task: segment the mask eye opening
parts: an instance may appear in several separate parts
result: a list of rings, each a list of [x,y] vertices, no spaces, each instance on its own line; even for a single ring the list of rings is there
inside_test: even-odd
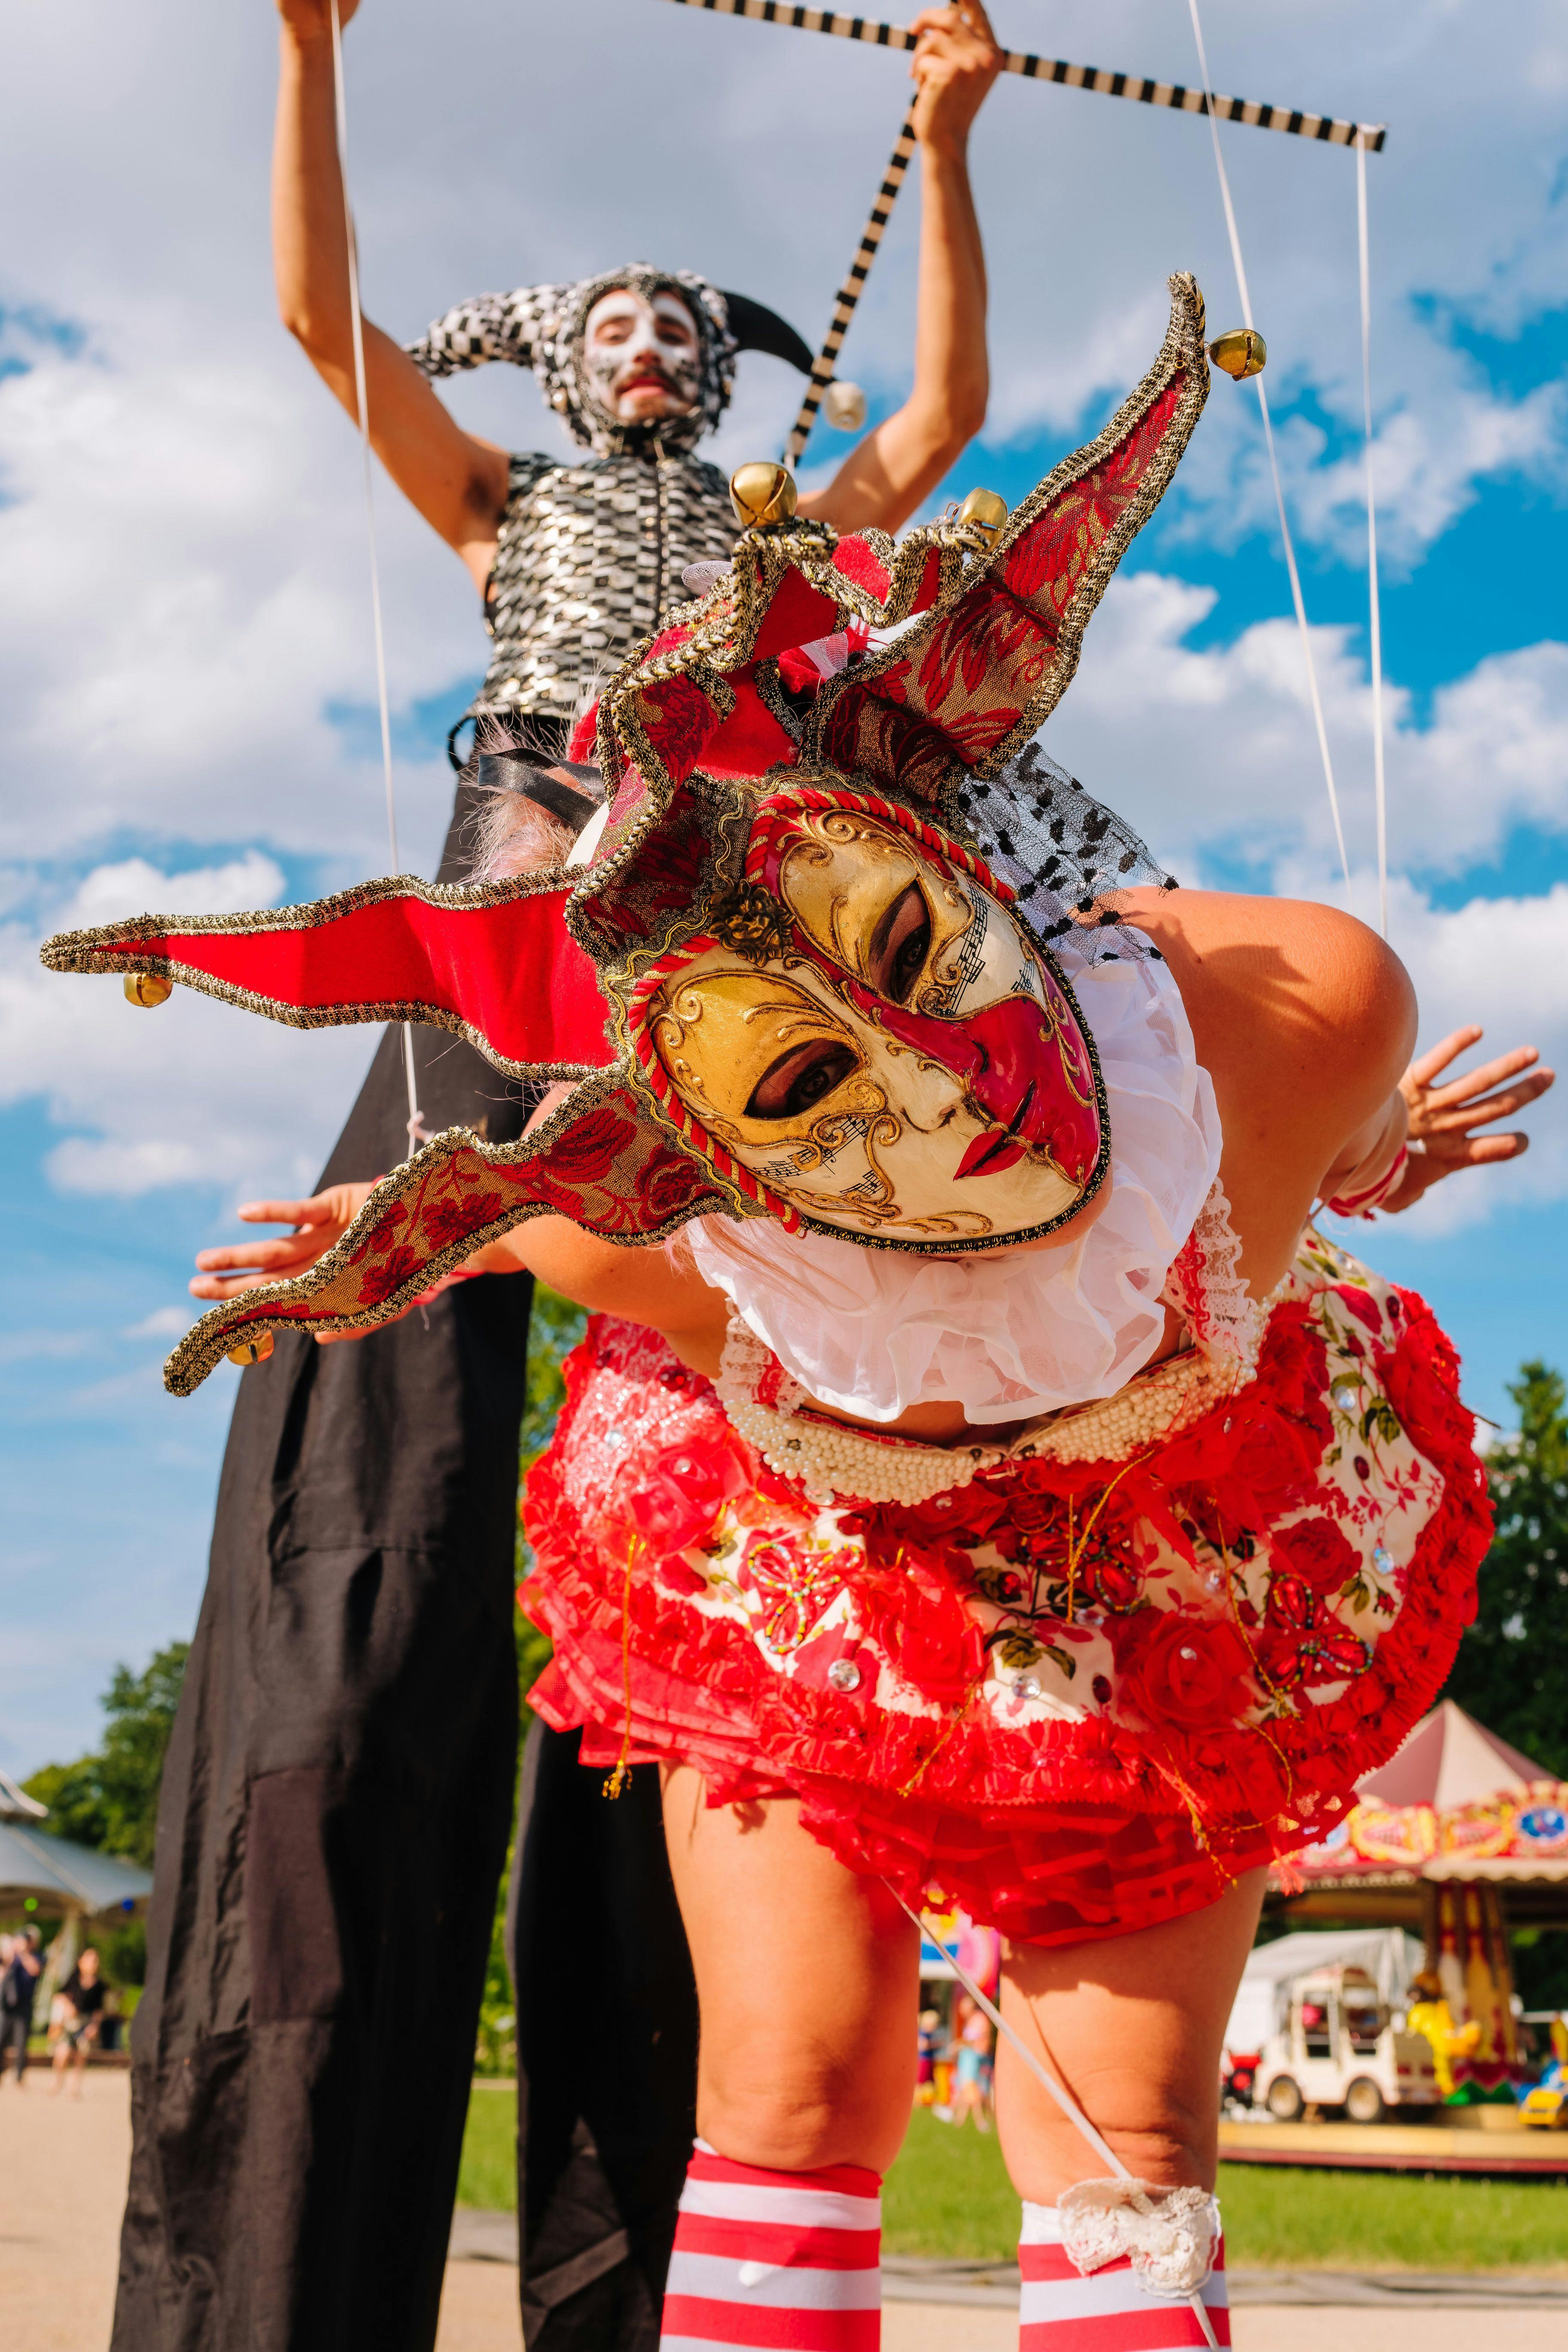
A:
[[[919,879],[912,879],[900,896],[891,901],[876,926],[867,951],[867,977],[881,995],[900,1005],[909,1003],[930,957],[933,929],[931,912],[927,896]]]
[[[843,1039],[816,1038],[788,1050],[775,1060],[758,1083],[746,1105],[746,1118],[779,1120],[805,1116],[820,1104],[860,1066],[861,1056]]]

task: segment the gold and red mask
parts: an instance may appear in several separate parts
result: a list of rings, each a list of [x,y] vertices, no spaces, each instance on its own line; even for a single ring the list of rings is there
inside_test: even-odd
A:
[[[431,1282],[527,1217],[553,1213],[617,1244],[647,1244],[699,1214],[771,1215],[873,1247],[952,1255],[1050,1234],[1104,1181],[1112,1144],[1093,1043],[1065,976],[964,834],[960,789],[996,784],[1071,680],[1084,629],[1124,551],[1167,487],[1207,395],[1202,299],[1191,278],[1175,278],[1170,330],[1151,371],[1099,436],[1063,463],[1003,521],[945,520],[891,540],[793,520],[742,530],[728,573],[622,667],[597,706],[595,741],[609,806],[589,863],[458,889],[398,877],[302,908],[207,918],[142,917],[49,940],[43,961],[57,971],[126,972],[145,1003],[180,982],[294,1025],[417,1020],[461,1034],[509,1075],[572,1083],[561,1108],[518,1143],[489,1146],[464,1129],[437,1137],[380,1183],[342,1240],[300,1280],[243,1294],[205,1315],[169,1360],[167,1384],[187,1393],[218,1360],[281,1329],[363,1330],[401,1313]]]
[[[1091,1041],[1061,971],[1012,911],[1012,892],[960,843],[896,803],[830,786],[793,788],[763,800],[752,822],[737,917],[649,963],[631,992],[627,1026],[639,1065],[661,1109],[687,1144],[775,1213],[853,1239],[947,1253],[1047,1234],[1074,1213],[1101,1180],[1108,1155],[1103,1098]]]

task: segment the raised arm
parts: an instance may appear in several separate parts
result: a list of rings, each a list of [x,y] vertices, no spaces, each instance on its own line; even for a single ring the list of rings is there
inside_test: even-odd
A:
[[[914,110],[921,172],[921,211],[914,379],[909,401],[854,448],[827,488],[802,499],[801,510],[847,530],[873,525],[894,531],[912,514],[984,425],[990,387],[985,340],[986,285],[984,253],[967,170],[967,142],[972,122],[1000,69],[1001,59],[980,0],[964,0],[963,5],[925,9],[912,22],[921,37],[910,70],[920,91]]]
[[[272,184],[274,263],[280,314],[327,385],[357,422],[343,197],[336,147],[331,22],[328,0],[278,0],[281,17],[279,83]],[[371,442],[394,481],[434,530],[462,557],[482,592],[491,563],[509,478],[506,452],[458,427],[414,362],[368,319],[363,324]],[[359,0],[339,0],[343,23],[354,15]]]

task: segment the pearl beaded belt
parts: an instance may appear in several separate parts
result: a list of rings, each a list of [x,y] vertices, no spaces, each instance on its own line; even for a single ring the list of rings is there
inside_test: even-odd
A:
[[[761,1342],[734,1318],[715,1391],[731,1424],[774,1473],[802,1484],[810,1499],[917,1505],[1006,1465],[1035,1459],[1124,1461],[1155,1440],[1174,1435],[1201,1418],[1247,1377],[1239,1368],[1189,1349],[1138,1375],[1113,1397],[1065,1410],[1028,1426],[1005,1444],[930,1445],[910,1438],[856,1428],[800,1406],[782,1409],[758,1402],[756,1374],[773,1361]]]

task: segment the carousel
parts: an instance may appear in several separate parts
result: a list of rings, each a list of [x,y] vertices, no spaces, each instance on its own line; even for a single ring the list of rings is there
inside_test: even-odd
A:
[[[1564,2039],[1562,2021],[1523,2018],[1514,1991],[1510,1932],[1524,1927],[1568,1930],[1568,1787],[1447,1700],[1416,1725],[1394,1759],[1358,1783],[1358,1804],[1326,1839],[1297,1853],[1272,1874],[1266,1916],[1289,1927],[1415,1931],[1424,1949],[1397,2037],[1430,2048],[1432,2105],[1363,2106],[1366,2122],[1334,2117],[1337,2101],[1275,2099],[1272,2114],[1231,2118],[1221,2128],[1226,2160],[1481,2172],[1568,2173],[1568,2104],[1521,2105],[1518,2094]],[[1331,2050],[1337,2018],[1351,2019],[1352,1992],[1376,2002],[1373,1986],[1346,1988],[1342,2001],[1326,1983],[1314,1988],[1312,2026],[1330,2054],[1355,2072],[1353,2050]],[[1293,2013],[1280,2018],[1280,2041],[1297,2032]]]

